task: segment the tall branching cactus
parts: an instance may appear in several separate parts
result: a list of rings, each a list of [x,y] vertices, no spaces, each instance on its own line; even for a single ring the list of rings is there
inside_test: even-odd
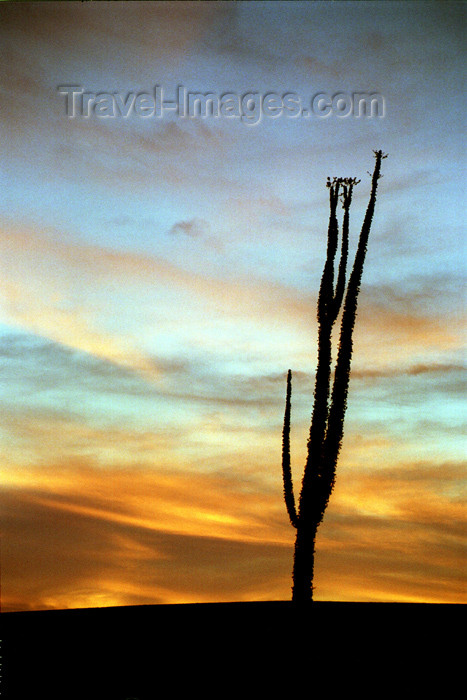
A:
[[[312,601],[315,545],[317,529],[323,518],[335,481],[336,466],[342,442],[352,354],[352,337],[356,317],[357,303],[370,230],[374,212],[381,161],[388,156],[380,150],[375,152],[375,165],[372,177],[370,197],[360,234],[353,266],[346,286],[346,277],[349,243],[349,213],[354,187],[360,182],[352,178],[328,178],[330,206],[326,259],[321,280],[317,308],[318,330],[318,361],[315,381],[314,400],[307,450],[307,456],[297,509],[294,495],[290,457],[290,428],[292,373],[288,371],[282,447],[282,467],[285,503],[291,523],[296,530],[293,575],[292,600],[298,602]],[[332,330],[343,305],[337,356],[332,384]],[[336,280],[335,261],[339,243],[339,226],[336,211],[340,201],[344,210],[340,240],[340,254]]]

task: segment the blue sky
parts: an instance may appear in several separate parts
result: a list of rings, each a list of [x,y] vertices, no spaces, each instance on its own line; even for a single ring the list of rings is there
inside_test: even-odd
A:
[[[368,198],[374,148],[387,151],[360,295],[346,431],[335,491],[319,534],[315,595],[320,599],[458,601],[465,597],[465,550],[462,536],[465,450],[463,411],[464,234],[462,217],[465,201],[463,4],[450,2],[66,3],[2,3],[1,41],[6,58],[2,77],[1,262],[0,333],[4,526],[3,605],[11,609],[158,602],[289,598],[293,536],[281,498],[280,445],[287,368],[294,369],[292,452],[297,489],[304,460],[316,358],[316,297],[324,259],[328,210],[327,175],[360,177],[351,212],[351,241],[355,246]],[[266,117],[253,125],[239,119],[162,117],[68,118],[60,85],[78,85],[93,93],[151,93],[158,84],[170,100],[180,85],[193,92],[298,95],[307,106],[316,93],[379,93],[385,100],[384,117]]]

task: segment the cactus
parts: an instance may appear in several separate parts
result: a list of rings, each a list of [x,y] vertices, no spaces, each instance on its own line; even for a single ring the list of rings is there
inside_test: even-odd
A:
[[[296,530],[293,572],[292,601],[301,602],[312,602],[315,546],[317,530],[323,518],[335,481],[336,466],[342,442],[352,355],[352,338],[357,309],[357,302],[376,199],[377,185],[380,177],[381,161],[388,156],[378,149],[375,153],[375,165],[372,177],[370,197],[360,234],[352,270],[346,287],[346,273],[349,243],[349,214],[353,189],[360,181],[353,178],[327,178],[330,204],[326,259],[321,280],[317,308],[318,332],[318,356],[311,423],[307,448],[307,455],[297,510],[294,496],[290,457],[290,425],[292,382],[292,372],[288,369],[286,401],[282,441],[282,468],[285,503],[291,524]],[[343,305],[337,357],[331,388],[332,350],[332,330]],[[340,200],[344,211],[342,225],[339,262],[335,281],[335,261],[339,240],[339,226],[336,211]]]

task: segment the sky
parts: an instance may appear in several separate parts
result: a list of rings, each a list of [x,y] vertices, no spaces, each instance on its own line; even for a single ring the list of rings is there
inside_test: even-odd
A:
[[[312,406],[317,336],[316,301],[324,259],[329,208],[326,176],[357,177],[349,224],[353,254],[367,204],[376,148],[386,152],[360,292],[344,440],[333,494],[318,533],[314,583],[316,600],[451,603],[466,602],[464,373],[465,253],[462,212],[465,207],[465,57],[464,53],[465,5],[459,2],[173,2],[49,2],[0,4],[2,156],[0,170],[0,447],[1,577],[2,611],[146,604],[276,600],[290,600],[294,535],[282,497],[281,440],[287,369],[293,370],[291,454],[295,491],[300,489]],[[170,109],[180,94],[210,94],[218,115]],[[358,114],[354,94],[371,94],[379,100],[373,112]],[[157,113],[156,85],[164,105]]]

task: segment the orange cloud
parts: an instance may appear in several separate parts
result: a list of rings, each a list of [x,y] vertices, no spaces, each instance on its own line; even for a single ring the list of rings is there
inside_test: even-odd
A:
[[[277,553],[289,554],[287,531],[274,515],[282,504],[271,494],[226,477],[192,473],[152,471],[135,468],[125,470],[97,468],[83,462],[9,471],[0,494],[4,519],[2,594],[4,609],[93,605],[126,604],[133,602],[187,602],[223,599],[250,599],[253,587],[268,588],[261,569],[266,560],[271,560],[271,570],[278,571]],[[240,579],[231,578],[236,569]]]
[[[0,495],[4,515],[3,558],[4,607],[11,609],[172,602],[289,599],[294,532],[286,519],[279,478],[275,488],[265,487],[260,480],[233,475],[141,469],[101,469],[84,461],[9,471]],[[318,532],[315,586],[318,599],[460,602],[466,597],[463,565],[465,517],[454,493],[461,473],[458,463],[436,466],[422,463],[364,472],[348,469],[341,472],[323,523]]]
[[[332,582],[332,571],[339,577],[341,600],[356,600],[356,590],[363,591],[362,584],[365,580],[365,600],[411,601],[418,602],[465,602],[467,591],[465,581],[465,531],[466,525],[465,506],[461,498],[463,474],[462,465],[454,462],[442,464],[412,463],[360,471],[353,469],[341,470],[319,536],[317,582],[322,575],[322,594],[324,598]]]
[[[173,466],[171,470],[140,468],[134,465],[123,469],[94,467],[81,460],[76,460],[70,465],[55,465],[50,467],[10,469],[2,480],[5,487],[21,490],[24,499],[53,509],[90,516],[107,521],[180,534],[223,537],[245,541],[284,541],[279,531],[274,533],[264,523],[276,506],[272,495],[246,489],[238,478],[182,471],[180,466]]]

